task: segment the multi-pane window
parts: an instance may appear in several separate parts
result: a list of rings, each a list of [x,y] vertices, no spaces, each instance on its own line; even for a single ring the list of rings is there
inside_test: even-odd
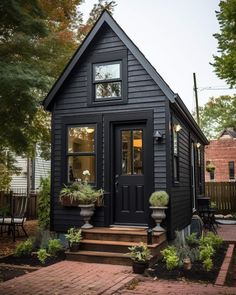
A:
[[[227,164],[229,164],[229,179],[235,179],[235,172],[234,165],[234,161],[231,161]]]
[[[93,80],[94,88],[95,100],[100,101],[98,100],[107,99],[113,99],[111,98],[117,99],[121,98],[122,89],[121,70],[121,64],[120,60],[115,62],[103,63],[98,63],[93,65]]]
[[[174,127],[172,128],[173,140],[173,172],[174,182],[178,182],[179,180],[179,137],[178,133]]]
[[[90,174],[89,179],[90,184],[96,182],[96,127],[93,125],[88,125],[84,126],[69,127],[68,130],[67,159],[68,182],[72,182],[78,179],[83,179],[83,171],[88,170]]]

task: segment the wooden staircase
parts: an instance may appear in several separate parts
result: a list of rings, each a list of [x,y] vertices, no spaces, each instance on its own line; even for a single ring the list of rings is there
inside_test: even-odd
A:
[[[73,260],[85,262],[102,263],[114,264],[127,265],[131,265],[132,261],[127,254],[129,252],[128,247],[134,246],[141,242],[146,244],[147,240],[147,233],[145,229],[141,228],[112,228],[99,227],[87,230],[82,230],[83,241],[81,239],[80,251],[76,252],[66,252],[66,256],[68,260]],[[150,262],[150,265],[154,263],[159,254],[161,249],[166,245],[166,232],[153,232],[152,245],[148,245],[149,248],[153,257]]]

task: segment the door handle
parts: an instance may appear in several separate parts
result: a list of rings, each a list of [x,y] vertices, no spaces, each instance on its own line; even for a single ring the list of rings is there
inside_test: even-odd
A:
[[[118,193],[118,189],[119,181],[118,180],[119,176],[118,173],[115,177],[115,189],[116,193]]]

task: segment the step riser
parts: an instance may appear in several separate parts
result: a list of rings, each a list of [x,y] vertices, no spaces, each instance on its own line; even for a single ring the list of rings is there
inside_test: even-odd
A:
[[[80,244],[80,250],[93,251],[109,252],[122,253],[128,253],[128,251],[129,251],[127,246],[113,245],[105,245],[93,244],[89,244],[85,243],[87,244]]]
[[[87,232],[82,234],[84,239],[92,240],[96,240],[115,241],[134,242],[138,242],[136,243],[142,242],[146,243],[147,241],[147,236],[145,235],[138,235],[120,234],[105,234],[89,233]],[[153,240],[152,238],[153,243],[159,243],[165,240],[165,235],[160,235],[162,236],[156,236],[158,237],[153,236]]]
[[[132,265],[132,263],[131,259],[124,258],[110,257],[100,257],[96,256],[78,255],[73,255],[67,254],[67,260],[77,261],[91,263],[101,263],[105,264],[124,265]]]

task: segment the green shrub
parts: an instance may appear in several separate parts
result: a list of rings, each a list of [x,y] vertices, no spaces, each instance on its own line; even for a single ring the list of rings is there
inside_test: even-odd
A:
[[[140,244],[132,247],[127,248],[130,250],[130,258],[134,261],[141,262],[145,262],[149,260],[152,256],[151,257],[150,251],[146,245],[145,245],[141,242]]]
[[[176,248],[173,246],[168,246],[168,247],[161,251],[161,253],[163,256],[163,258],[166,263],[166,268],[169,270],[171,270],[175,268],[179,265],[179,257],[178,257]]]
[[[40,189],[38,195],[38,216],[39,226],[43,229],[47,229],[49,228],[50,220],[50,178],[49,176],[45,178],[41,178],[40,183]]]
[[[206,246],[201,246],[200,249],[200,260],[203,261],[207,259],[207,258],[211,258],[214,255],[215,251],[211,245],[204,245]]]
[[[203,246],[209,245],[213,247],[214,250],[218,250],[222,244],[223,243],[223,239],[211,232],[208,232],[207,235],[203,236],[200,240],[200,247]]]
[[[195,247],[199,245],[199,241],[196,236],[198,235],[195,233],[193,233],[191,234],[186,237],[186,241],[187,245],[191,247]]]
[[[75,243],[79,243],[82,238],[81,229],[71,228],[69,229],[68,230],[67,234],[65,234],[66,239],[68,240],[69,244]]]
[[[163,207],[167,205],[169,201],[169,195],[164,191],[157,191],[152,193],[149,199],[149,204],[150,202],[151,206],[156,207]]]
[[[56,256],[61,249],[62,251],[62,246],[60,240],[58,239],[50,239],[48,242],[48,253],[53,256]]]
[[[203,263],[203,267],[208,271],[210,271],[213,267],[213,262],[211,258],[208,258],[204,260]]]
[[[27,239],[27,240],[18,244],[15,251],[15,256],[19,257],[22,256],[26,256],[30,255],[33,249],[33,244],[31,240],[29,239]]]
[[[50,257],[50,255],[51,254],[47,253],[46,249],[39,249],[37,252],[37,257],[42,264],[45,264],[47,257]]]

